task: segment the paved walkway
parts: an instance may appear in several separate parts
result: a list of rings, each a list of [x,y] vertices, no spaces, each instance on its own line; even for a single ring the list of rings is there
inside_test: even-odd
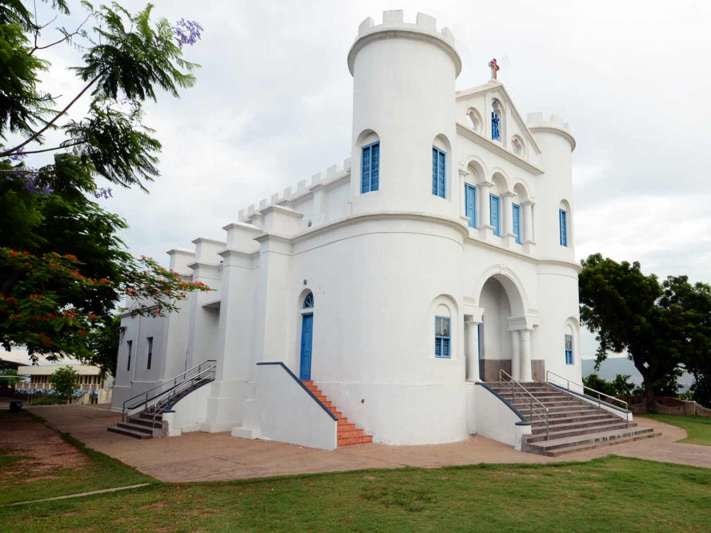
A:
[[[56,429],[70,433],[90,447],[120,460],[160,480],[174,482],[240,479],[290,474],[356,470],[369,468],[430,467],[484,463],[542,463],[586,460],[611,454],[711,468],[711,447],[674,442],[686,437],[686,432],[679,428],[648,419],[638,419],[639,425],[652,426],[662,433],[660,437],[599,448],[554,458],[518,452],[503,444],[478,436],[453,444],[413,446],[364,445],[327,451],[268,441],[235,438],[226,433],[211,434],[196,432],[173,438],[139,440],[106,431],[120,416],[102,407],[76,406],[48,406],[31,408],[33,412],[44,418]]]

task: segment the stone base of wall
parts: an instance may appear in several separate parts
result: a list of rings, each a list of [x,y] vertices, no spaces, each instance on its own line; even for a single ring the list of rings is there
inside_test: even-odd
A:
[[[511,359],[482,359],[480,362],[480,376],[483,381],[488,382],[492,382],[499,381],[499,370],[502,369],[511,375],[512,369],[512,363]]]

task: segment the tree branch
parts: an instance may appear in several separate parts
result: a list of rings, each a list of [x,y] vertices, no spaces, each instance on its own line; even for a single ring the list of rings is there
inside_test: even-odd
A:
[[[42,128],[20,144],[12,148],[0,152],[0,156],[6,156],[15,154],[22,148],[39,137],[43,133],[48,129],[62,116],[67,112],[72,105],[77,102],[82,95],[100,78],[101,74],[97,74],[60,112]]]
[[[65,30],[64,37],[54,42],[42,46],[38,45],[38,40],[39,30],[35,34],[35,42],[34,47],[30,50],[29,55],[33,55],[35,51],[39,50],[43,50],[51,47],[70,39],[79,33],[84,25],[89,19],[93,14],[89,14],[84,20],[74,31],[70,33]]]
[[[22,156],[31,154],[35,154],[53,151],[71,147],[86,143],[86,140],[81,140],[73,142],[66,144],[62,144],[51,148],[47,148],[35,150],[23,151],[14,155]]]

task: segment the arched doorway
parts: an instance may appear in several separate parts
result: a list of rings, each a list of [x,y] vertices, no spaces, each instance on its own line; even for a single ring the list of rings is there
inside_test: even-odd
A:
[[[311,380],[311,368],[313,339],[314,301],[313,293],[309,291],[303,295],[301,310],[301,324],[300,347],[300,359],[299,376],[301,380]]]
[[[525,315],[522,295],[513,279],[503,274],[493,274],[483,283],[479,297],[479,306],[481,310],[481,322],[478,328],[478,358],[480,379],[487,381],[498,381],[501,369],[518,380],[530,380],[530,368],[526,372],[526,364],[530,367],[530,358],[528,363],[523,362],[522,342],[526,342],[527,350],[530,350],[530,333],[525,327],[525,321],[520,319]],[[520,335],[522,330],[527,332],[524,336]]]

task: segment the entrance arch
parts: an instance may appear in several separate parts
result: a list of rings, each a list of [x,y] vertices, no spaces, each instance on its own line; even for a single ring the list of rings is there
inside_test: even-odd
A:
[[[530,356],[530,330],[525,328],[525,320],[520,320],[525,314],[524,294],[515,277],[499,270],[485,277],[479,292],[479,307],[481,311],[481,321],[478,327],[478,338],[477,347],[480,378],[484,381],[498,381],[500,370],[504,370],[516,380],[531,381]],[[527,355],[527,360],[524,356],[524,350]]]

